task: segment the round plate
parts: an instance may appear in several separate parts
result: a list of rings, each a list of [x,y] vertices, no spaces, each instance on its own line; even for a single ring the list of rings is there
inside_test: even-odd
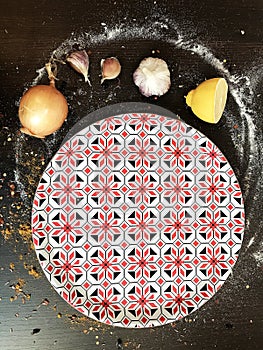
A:
[[[242,242],[244,229],[244,209],[241,191],[233,170],[224,155],[207,137],[178,119],[174,119],[163,114],[155,114],[136,110],[130,113],[115,114],[76,131],[60,148],[44,172],[35,194],[32,216],[33,238],[37,255],[43,270],[51,284],[64,299],[77,310],[93,319],[109,324],[125,327],[147,327],[163,325],[178,320],[197,309],[212,297],[228,277],[237,259]]]

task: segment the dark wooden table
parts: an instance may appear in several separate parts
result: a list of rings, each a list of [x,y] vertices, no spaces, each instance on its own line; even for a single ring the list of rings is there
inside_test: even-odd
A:
[[[73,0],[69,2],[58,0],[53,2],[44,0],[0,1],[0,125],[0,311],[0,349],[70,349],[120,349],[262,349],[262,181],[262,155],[260,148],[262,137],[263,104],[262,99],[263,69],[263,5],[262,0],[184,1],[115,1]],[[31,243],[30,226],[32,200],[39,180],[49,161],[72,126],[87,114],[101,107],[120,102],[148,102],[164,107],[180,115],[183,120],[202,132],[217,144],[227,157],[234,170],[243,190],[246,210],[246,228],[242,249],[232,274],[218,293],[199,310],[174,324],[156,328],[135,330],[111,327],[86,319],[60,298],[43,275]],[[57,86],[67,99],[69,106],[69,117],[59,132],[48,137],[44,141],[19,134],[18,104],[20,97],[29,86],[35,83],[46,83],[46,76],[39,78],[36,71],[44,66],[56,48],[57,57],[63,59],[65,53],[75,48],[85,48],[90,52],[92,89],[86,85],[81,77],[66,66],[60,65]],[[194,117],[184,100],[185,94],[203,80],[212,77],[226,75],[232,88],[224,115],[218,125],[207,124]],[[172,87],[166,95],[158,99],[142,97],[132,81],[132,73],[142,58],[152,55],[165,59],[170,67],[172,76]],[[108,56],[117,56],[122,64],[122,72],[119,79],[100,85],[100,60]],[[236,92],[240,93],[241,100],[236,96]]]

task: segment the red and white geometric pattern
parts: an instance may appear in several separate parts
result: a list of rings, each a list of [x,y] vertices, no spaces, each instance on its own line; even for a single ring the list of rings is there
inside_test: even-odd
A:
[[[61,296],[76,309],[93,319],[109,324],[126,327],[148,327],[162,325],[179,319],[196,310],[214,295],[228,277],[237,259],[244,232],[244,207],[241,191],[233,170],[222,153],[209,139],[182,121],[154,114],[135,113],[120,115],[102,120],[87,127],[67,141],[59,150],[46,169],[35,194],[32,216],[33,238],[38,258],[47,278]]]

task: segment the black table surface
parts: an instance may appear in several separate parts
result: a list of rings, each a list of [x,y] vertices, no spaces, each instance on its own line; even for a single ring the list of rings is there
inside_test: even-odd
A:
[[[0,349],[102,349],[108,350],[119,349],[262,349],[262,181],[262,156],[261,152],[263,105],[262,99],[263,69],[263,0],[233,0],[211,1],[195,0],[169,1],[83,0],[61,1],[35,0],[7,1],[0,0],[0,75],[1,79],[0,96],[0,261]],[[41,270],[32,245],[30,233],[32,200],[39,180],[51,157],[55,154],[64,138],[76,122],[99,108],[121,102],[146,102],[166,108],[179,115],[187,123],[204,133],[223,151],[233,168],[239,181],[244,195],[246,214],[246,227],[242,248],[233,272],[218,293],[200,309],[181,320],[165,326],[149,329],[129,329],[107,326],[84,317],[64,301],[51,286]],[[58,75],[57,88],[66,96],[69,106],[69,116],[59,131],[43,140],[21,134],[18,113],[18,106],[20,98],[27,88],[34,84],[47,82],[45,74],[39,76],[37,71],[48,61],[54,50],[58,59],[62,59],[71,50],[79,48],[89,50],[91,87],[84,83],[83,78],[66,65],[58,64]],[[232,87],[224,114],[219,123],[215,125],[202,122],[186,107],[184,95],[202,81],[215,76],[225,76]],[[143,97],[132,81],[132,73],[142,59],[151,55],[165,59],[171,71],[172,86],[167,94],[157,99]],[[123,65],[120,78],[100,84],[100,60],[109,56],[117,56]],[[241,100],[235,95],[235,91],[241,92]]]

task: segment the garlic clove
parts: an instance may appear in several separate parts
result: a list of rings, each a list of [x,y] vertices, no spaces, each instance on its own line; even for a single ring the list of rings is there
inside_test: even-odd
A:
[[[76,71],[84,76],[85,82],[89,82],[88,83],[91,87],[91,84],[88,78],[89,64],[89,57],[86,51],[84,50],[80,50],[82,51],[77,51],[73,52],[68,56],[67,56],[66,60],[71,66]]]
[[[101,85],[105,80],[109,80],[114,79],[118,77],[121,71],[121,65],[119,61],[116,57],[108,57],[110,58],[102,59],[101,62],[101,75],[102,73]]]
[[[169,89],[171,85],[170,72],[168,68],[167,63],[163,60],[159,58],[147,57],[141,61],[138,67],[133,74],[133,78],[135,85],[139,87],[139,91],[146,97],[153,96],[160,96],[165,94]]]

